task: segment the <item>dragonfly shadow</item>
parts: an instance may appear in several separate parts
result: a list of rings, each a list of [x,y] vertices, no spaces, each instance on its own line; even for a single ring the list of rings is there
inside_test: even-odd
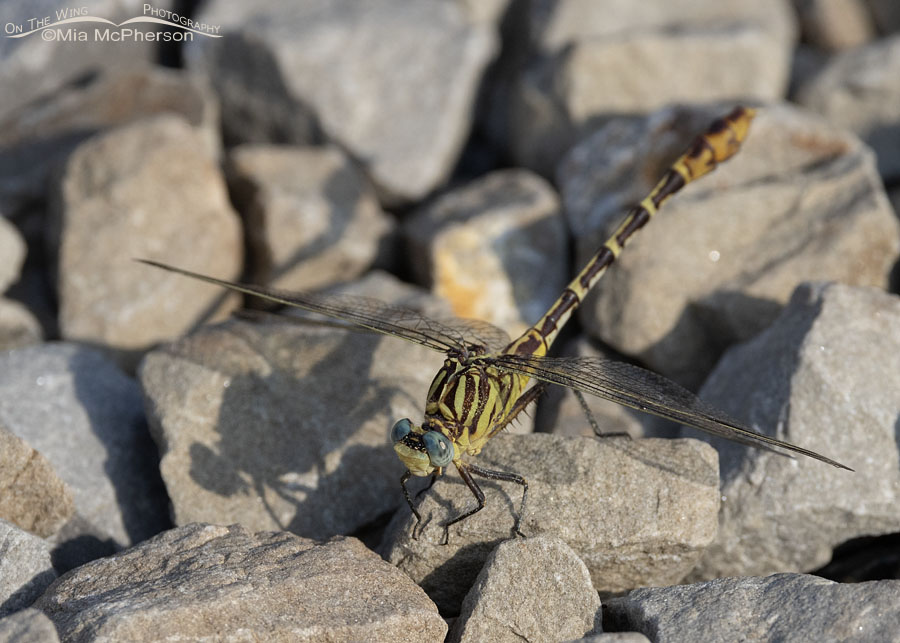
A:
[[[691,484],[701,486],[718,486],[719,482],[718,477],[710,474],[711,469],[693,463],[687,467],[684,462],[679,462],[680,466],[673,466],[671,452],[666,449],[657,448],[654,443],[656,439],[647,439],[635,440],[625,437],[602,437],[598,438],[603,446],[619,451],[628,457],[656,470],[664,472],[676,479],[684,480]]]
[[[291,324],[252,324],[234,319],[217,330],[237,336],[246,349],[238,359],[253,367],[227,365],[232,357],[222,356],[222,368],[235,372],[224,392],[211,442],[196,441],[189,447],[191,477],[196,484],[220,497],[225,511],[240,521],[249,520],[254,528],[278,528],[316,539],[349,532],[369,520],[402,501],[396,478],[377,474],[378,470],[397,463],[386,437],[390,422],[391,401],[404,395],[410,404],[416,403],[398,387],[373,377],[373,359],[382,337],[341,331],[316,332]]]

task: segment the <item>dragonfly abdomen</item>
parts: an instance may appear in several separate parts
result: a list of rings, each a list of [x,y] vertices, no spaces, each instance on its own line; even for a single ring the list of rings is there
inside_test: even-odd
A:
[[[697,137],[687,152],[675,161],[650,193],[637,205],[631,209],[618,229],[611,235],[574,279],[570,282],[561,295],[540,320],[507,348],[505,352],[523,355],[545,355],[559,332],[585,297],[619,255],[632,236],[645,225],[668,199],[691,182],[715,169],[717,165],[733,156],[746,136],[755,110],[738,106],[726,117],[715,121],[704,134]]]

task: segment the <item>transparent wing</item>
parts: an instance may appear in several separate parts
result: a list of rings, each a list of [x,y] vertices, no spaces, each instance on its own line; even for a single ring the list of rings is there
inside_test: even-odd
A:
[[[515,372],[598,396],[632,408],[663,417],[742,444],[772,450],[777,448],[801,454],[844,469],[853,470],[844,465],[810,450],[761,434],[703,401],[688,390],[660,375],[624,362],[594,357],[568,357],[560,358],[514,355],[498,355],[494,362],[499,366]]]
[[[471,340],[487,349],[487,353],[501,353],[512,341],[509,335],[504,330],[485,321],[473,319],[457,318],[441,318],[435,322],[452,329],[471,342]]]
[[[493,350],[492,345],[500,334],[506,336],[503,331],[484,322],[470,322],[466,320],[454,320],[442,322],[428,318],[412,310],[391,305],[376,299],[346,295],[324,295],[313,293],[292,292],[259,286],[236,283],[196,273],[151,260],[137,259],[139,262],[256,297],[332,317],[362,328],[411,341],[442,352],[453,351],[466,353],[480,347],[486,350]],[[510,340],[506,337],[499,350]]]

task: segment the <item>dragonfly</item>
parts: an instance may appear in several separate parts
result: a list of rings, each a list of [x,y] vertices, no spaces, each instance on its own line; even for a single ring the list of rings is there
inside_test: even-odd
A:
[[[422,423],[416,424],[409,418],[398,419],[389,432],[394,451],[406,468],[400,480],[404,497],[416,519],[412,537],[423,522],[406,485],[412,477],[431,477],[431,485],[452,463],[475,498],[474,505],[443,524],[446,543],[449,527],[472,516],[485,506],[485,496],[474,476],[521,485],[522,498],[512,531],[522,537],[521,522],[525,514],[529,482],[517,473],[482,468],[469,460],[542,394],[549,383],[596,396],[736,442],[786,455],[800,454],[848,471],[853,469],[814,451],[762,434],[707,403],[691,392],[661,375],[622,361],[598,357],[550,357],[548,351],[567,321],[623,250],[626,244],[675,193],[735,155],[746,137],[756,110],[741,106],[712,123],[668,169],[648,195],[634,207],[538,322],[512,342],[503,330],[479,320],[438,320],[374,299],[355,296],[292,292],[223,280],[154,261],[140,259],[143,263],[272,302],[335,318],[349,325],[410,341],[447,354],[428,390]],[[537,384],[527,388],[532,378]]]

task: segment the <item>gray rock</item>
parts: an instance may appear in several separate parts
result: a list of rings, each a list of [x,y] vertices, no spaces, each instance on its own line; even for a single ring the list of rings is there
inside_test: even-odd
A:
[[[194,524],[162,533],[147,542],[112,557],[93,561],[61,577],[35,605],[51,618],[64,640],[105,640],[128,641],[189,640],[343,641],[348,640],[442,641],[448,628],[422,590],[354,539],[338,537],[322,544],[287,533],[251,533],[236,525],[229,527]]]
[[[758,337],[727,352],[701,391],[702,398],[763,432],[819,452],[857,470],[851,474],[799,455],[797,461],[729,444],[720,444],[722,504],[718,540],[708,548],[691,578],[702,579],[734,575],[762,575],[779,571],[808,571],[827,563],[836,545],[856,537],[900,532],[900,519],[896,511],[900,489],[896,435],[900,403],[900,298],[876,290],[836,285],[800,286],[782,315]]]
[[[4,89],[0,98],[0,121],[7,114],[20,108],[40,96],[52,93],[67,84],[101,70],[126,68],[149,63],[157,50],[153,43],[130,42],[123,46],[116,46],[109,42],[91,41],[77,44],[60,40],[47,40],[38,32],[19,38],[11,38],[5,33],[0,43],[0,84]],[[42,0],[28,3],[8,2],[0,3],[0,24],[21,27],[21,34],[36,27],[27,21],[50,17],[49,22],[56,22],[56,11],[70,11],[74,6],[64,0]],[[138,0],[98,0],[89,5],[89,15],[107,19],[116,23],[141,15],[142,3]],[[169,8],[174,2],[163,0],[153,5],[160,8]]]
[[[90,79],[87,83],[62,88],[50,95],[25,105],[0,119],[0,209],[15,211],[28,201],[44,198],[48,180],[52,173],[79,144],[102,130],[162,113],[173,113],[181,116],[200,131],[204,145],[213,157],[219,154],[219,116],[217,103],[211,88],[201,79],[174,69],[140,67],[113,70]]]
[[[458,4],[465,10],[469,18],[473,22],[482,22],[494,25],[498,25],[503,17],[504,13],[508,11],[514,0],[458,0]]]
[[[833,124],[853,131],[875,150],[879,171],[886,180],[900,179],[900,90],[897,80],[900,75],[900,34],[837,55],[817,74],[797,91],[796,100],[802,105],[824,116]]]
[[[26,249],[24,240],[14,225],[0,215],[0,259],[0,293],[4,292],[10,285],[18,279],[25,257]]]
[[[465,318],[483,319],[517,336],[540,318],[561,292],[567,281],[567,239],[564,221],[560,217],[558,197],[552,187],[541,178],[525,170],[504,170],[494,172],[463,187],[447,192],[419,211],[404,226],[411,260],[419,281],[430,286],[432,291],[450,302],[456,315]]]
[[[623,598],[612,599],[606,603],[610,620],[622,627],[638,630],[654,641],[661,643],[692,640],[713,643],[739,641],[896,641],[900,625],[900,581],[888,580],[853,584],[839,584],[819,577],[796,574],[777,574],[768,577],[728,578],[688,585],[636,589]]]
[[[773,321],[797,284],[806,279],[830,279],[856,285],[884,286],[900,252],[900,226],[887,200],[870,152],[854,135],[836,129],[809,114],[784,104],[761,108],[740,154],[672,199],[628,247],[582,310],[582,320],[591,334],[671,378],[691,386],[700,384],[725,346],[751,338]],[[578,241],[579,263],[586,260],[622,219],[626,204],[639,201],[694,136],[705,129],[718,109],[666,109],[643,122],[617,121],[576,147],[559,169],[565,211]]]
[[[570,547],[558,538],[540,536],[524,540],[517,539],[501,543],[490,555],[463,603],[461,614],[454,624],[449,639],[453,642],[471,641],[518,642],[525,640],[554,642],[579,637],[600,627],[601,615],[599,598],[591,583],[590,575],[585,565]]]
[[[546,393],[539,399],[535,419],[535,430],[565,436],[581,436],[590,437],[596,435],[581,405],[572,389],[561,386],[550,386]],[[645,429],[649,416],[616,403],[593,395],[584,395],[583,397],[602,434],[613,434],[626,433],[632,437],[650,437]],[[608,352],[597,348],[581,335],[562,347],[558,354],[562,356],[602,358],[608,359],[614,357]],[[667,437],[672,437],[675,433],[670,431]],[[677,430],[677,426],[673,425],[673,429]]]
[[[679,29],[686,33],[690,27],[700,33],[719,30],[725,32],[730,27],[738,35],[744,27],[751,26],[783,41],[791,39],[795,34],[794,16],[787,2],[769,0],[752,6],[735,0],[690,2],[691,12],[684,11],[688,5],[681,2],[666,2],[659,0],[637,4],[624,1],[609,2],[601,9],[589,0],[537,0],[532,3],[530,31],[534,48],[544,53],[557,53],[573,43],[599,38],[611,38],[628,31],[633,37],[669,31],[676,35]]]
[[[871,13],[867,5],[869,0],[793,0],[793,4],[798,14],[803,39],[817,48],[828,51],[847,49],[863,45],[875,37],[875,27]]]
[[[94,537],[124,546],[142,540],[160,531],[166,523],[164,508],[161,504],[155,453],[145,425],[138,385],[97,351],[69,344],[56,343],[20,348],[0,354],[0,423],[47,459],[72,493],[83,531],[68,536]],[[61,543],[65,538],[58,534],[54,540]]]
[[[698,441],[567,438],[545,434],[518,436],[501,434],[493,438],[475,461],[483,468],[520,473],[529,481],[528,503],[521,527],[526,536],[553,535],[567,543],[587,565],[595,588],[602,592],[618,592],[642,585],[675,583],[686,575],[707,545],[715,538],[719,499],[716,460],[712,450]],[[384,557],[412,577],[446,613],[455,613],[491,551],[500,541],[510,538],[522,496],[522,488],[515,484],[478,480],[487,498],[484,509],[449,529],[449,543],[443,547],[445,531],[441,524],[476,504],[471,493],[454,472],[438,481],[416,506],[424,519],[416,541],[411,537],[415,519],[407,508],[401,508],[388,530],[382,549]]]
[[[50,537],[71,518],[75,511],[71,492],[57,475],[51,463],[42,455],[33,449],[23,440],[8,431],[0,425],[0,518],[15,524],[20,528],[42,537]]]
[[[137,256],[202,270],[216,276],[235,277],[241,264],[242,242],[238,217],[229,204],[227,190],[216,161],[208,152],[205,136],[180,118],[169,114],[114,129],[81,145],[69,158],[59,186],[50,243],[59,249],[58,282],[60,330],[64,338],[93,342],[124,351],[140,351],[157,342],[182,333],[203,318],[223,308],[221,291],[135,262]]]
[[[221,0],[205,4],[199,19],[222,25],[226,38],[193,43],[186,51],[190,67],[206,72],[217,85],[231,84],[222,94],[224,118],[228,119],[232,103],[265,106],[261,119],[266,127],[249,125],[254,134],[277,131],[283,141],[306,143],[309,127],[298,126],[296,105],[308,105],[318,119],[324,134],[362,162],[385,202],[404,202],[420,199],[446,180],[468,135],[479,81],[497,46],[493,25],[471,20],[459,3],[430,0],[410,4],[396,0],[377,0],[361,4],[353,0],[319,0],[298,4],[272,0],[252,5],[232,0]]]
[[[41,342],[43,333],[39,321],[27,308],[17,301],[0,297],[0,351],[11,349]]]
[[[27,608],[0,620],[0,643],[60,643],[55,627],[50,619],[39,610]]]
[[[570,643],[650,643],[650,640],[642,634],[635,632],[613,632],[611,633],[602,633],[590,635]]]
[[[535,54],[516,85],[511,108],[513,156],[518,163],[550,176],[565,150],[607,118],[625,114],[646,114],[671,103],[749,100],[771,101],[782,97],[787,86],[796,28],[788,2],[781,0],[748,3],[737,0],[695,0],[691,2],[648,1],[595,3],[581,0],[545,1],[532,3],[532,28]]]
[[[310,290],[353,279],[368,269],[376,258],[381,243],[391,227],[391,221],[382,211],[365,178],[348,157],[335,147],[303,147],[243,145],[230,152],[229,181],[232,197],[246,224],[252,265],[250,281],[292,290]]]
[[[0,618],[29,606],[37,599],[57,576],[52,566],[50,556],[50,546],[43,540],[0,518]]]
[[[892,207],[895,213],[897,213],[900,217],[900,187],[895,187],[888,191],[888,196]]]
[[[872,12],[873,19],[879,31],[883,34],[889,34],[895,32],[900,31],[900,8],[894,0],[866,0]]]
[[[269,324],[253,324],[238,320],[203,329],[176,343],[148,353],[140,370],[151,427],[162,454],[161,470],[172,501],[176,525],[200,520],[221,523],[238,522],[251,529],[282,529],[315,539],[350,533],[404,502],[398,480],[404,469],[389,444],[388,433],[393,423],[404,416],[420,421],[428,385],[444,359],[442,354],[394,338],[273,319]]]

